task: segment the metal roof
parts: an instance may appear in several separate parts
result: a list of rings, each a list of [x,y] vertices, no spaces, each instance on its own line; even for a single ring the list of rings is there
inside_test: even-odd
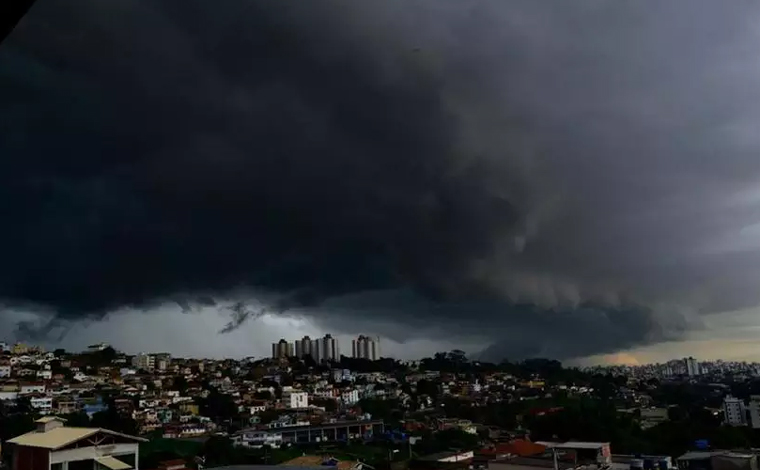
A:
[[[66,419],[55,416],[43,416],[35,421],[35,423],[45,424],[54,421],[66,422],[67,420]]]
[[[52,450],[60,448],[100,432],[112,435],[123,437],[137,441],[144,442],[148,440],[100,428],[90,428],[68,427],[63,426],[55,428],[46,432],[31,432],[17,437],[7,441],[9,443],[24,446],[46,448]]]
[[[100,464],[112,470],[127,470],[132,468],[131,466],[111,456],[99,458],[95,460]]]

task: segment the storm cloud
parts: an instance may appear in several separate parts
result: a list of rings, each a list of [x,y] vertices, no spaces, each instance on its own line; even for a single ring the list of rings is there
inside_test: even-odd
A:
[[[704,314],[758,305],[760,258],[752,232],[760,214],[758,139],[760,84],[757,63],[759,6],[746,2],[679,1],[645,5],[640,2],[468,0],[274,2],[231,0],[219,6],[198,1],[138,0],[112,2],[40,0],[0,48],[0,297],[9,308],[46,312],[42,330],[132,307],[149,311],[166,302],[177,302],[185,309],[233,301],[230,331],[252,317],[296,311],[327,327],[358,332],[370,327],[394,339],[481,336],[487,357],[579,357],[677,338],[700,325]],[[16,330],[29,337],[34,325],[21,324]]]

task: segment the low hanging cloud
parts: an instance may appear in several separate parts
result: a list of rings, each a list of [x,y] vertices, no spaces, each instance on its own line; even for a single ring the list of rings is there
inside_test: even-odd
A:
[[[176,4],[165,0],[111,2],[40,0],[0,48],[0,260],[0,297],[8,306],[46,311],[52,326],[101,317],[128,306],[157,311],[160,304],[175,301],[188,311],[230,300],[238,306],[224,332],[266,312],[297,312],[333,329],[364,331],[369,325],[392,338],[470,335],[483,338],[485,357],[580,357],[678,338],[701,325],[702,314],[757,304],[758,246],[746,230],[758,221],[758,112],[757,5],[678,1],[646,6],[636,2],[487,1],[275,2],[232,0],[219,7],[193,0]],[[32,324],[18,327],[19,333],[37,331]]]

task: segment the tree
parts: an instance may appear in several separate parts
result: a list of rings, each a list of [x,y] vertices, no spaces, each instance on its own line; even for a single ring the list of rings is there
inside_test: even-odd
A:
[[[180,392],[181,396],[185,394],[188,388],[188,383],[186,378],[182,375],[178,375],[173,378],[172,385],[172,390],[176,390]]]
[[[200,410],[202,415],[206,416],[218,421],[232,420],[239,416],[238,408],[233,399],[230,395],[221,393],[217,390],[212,388],[208,396],[200,400]]]
[[[59,348],[57,349],[55,349],[53,353],[55,357],[60,358],[66,356],[67,353],[66,353],[65,349]]]
[[[138,426],[135,420],[128,416],[120,414],[114,404],[113,400],[109,400],[107,407],[104,411],[97,412],[91,417],[91,426],[107,429],[126,434],[133,435],[138,434]]]
[[[91,424],[90,417],[84,412],[80,411],[80,412],[68,414],[60,417],[66,420],[66,425],[70,427],[89,427]]]

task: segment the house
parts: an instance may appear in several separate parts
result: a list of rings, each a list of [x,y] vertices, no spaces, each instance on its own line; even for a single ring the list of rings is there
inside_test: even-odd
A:
[[[148,440],[100,428],[65,427],[65,420],[57,417],[44,417],[36,421],[37,429],[7,441],[7,447],[12,454],[11,470],[77,470],[81,469],[96,470],[119,470],[138,469],[138,444]]]
[[[25,384],[21,384],[19,394],[23,395],[32,394],[45,393],[46,389],[45,384],[41,383],[27,383]]]

